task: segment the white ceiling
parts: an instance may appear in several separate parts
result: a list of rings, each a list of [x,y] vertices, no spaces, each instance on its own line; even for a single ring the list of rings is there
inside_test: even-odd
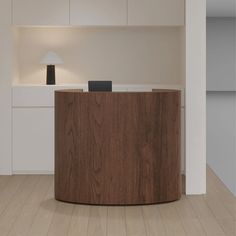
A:
[[[236,0],[207,0],[207,16],[210,17],[236,17]]]

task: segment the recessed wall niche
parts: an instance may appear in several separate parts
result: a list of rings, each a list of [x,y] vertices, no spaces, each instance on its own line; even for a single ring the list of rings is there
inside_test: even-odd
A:
[[[46,72],[45,66],[40,64],[40,61],[47,51],[55,51],[63,59],[64,64],[56,66],[56,76],[57,84],[85,83],[89,80],[111,80],[115,83],[120,84],[174,84],[183,85],[185,80],[184,71],[185,64],[184,61],[184,31],[183,27],[112,27],[90,28],[74,28],[70,27],[66,28],[21,27],[17,29],[17,49],[19,84],[45,84]]]

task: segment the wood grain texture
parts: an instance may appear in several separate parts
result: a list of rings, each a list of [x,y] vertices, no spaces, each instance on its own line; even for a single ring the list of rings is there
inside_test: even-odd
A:
[[[55,199],[75,203],[111,205],[118,205],[149,204],[173,201],[179,199],[181,195],[180,150],[180,91],[141,92],[119,92],[115,93],[103,92],[82,93],[77,91],[56,91],[55,96]]]

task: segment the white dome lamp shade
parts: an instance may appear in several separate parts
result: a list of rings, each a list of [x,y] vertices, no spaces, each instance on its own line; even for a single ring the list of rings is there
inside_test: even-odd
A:
[[[47,66],[47,73],[46,84],[49,85],[55,85],[55,65],[58,64],[63,64],[63,60],[54,52],[50,52],[52,51],[48,52],[47,53],[42,59],[40,62],[40,64],[48,65]]]

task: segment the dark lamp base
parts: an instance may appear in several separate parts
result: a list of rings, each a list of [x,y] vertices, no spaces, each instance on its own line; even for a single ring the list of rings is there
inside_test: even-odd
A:
[[[47,77],[46,84],[49,85],[55,85],[55,65],[47,65]]]

